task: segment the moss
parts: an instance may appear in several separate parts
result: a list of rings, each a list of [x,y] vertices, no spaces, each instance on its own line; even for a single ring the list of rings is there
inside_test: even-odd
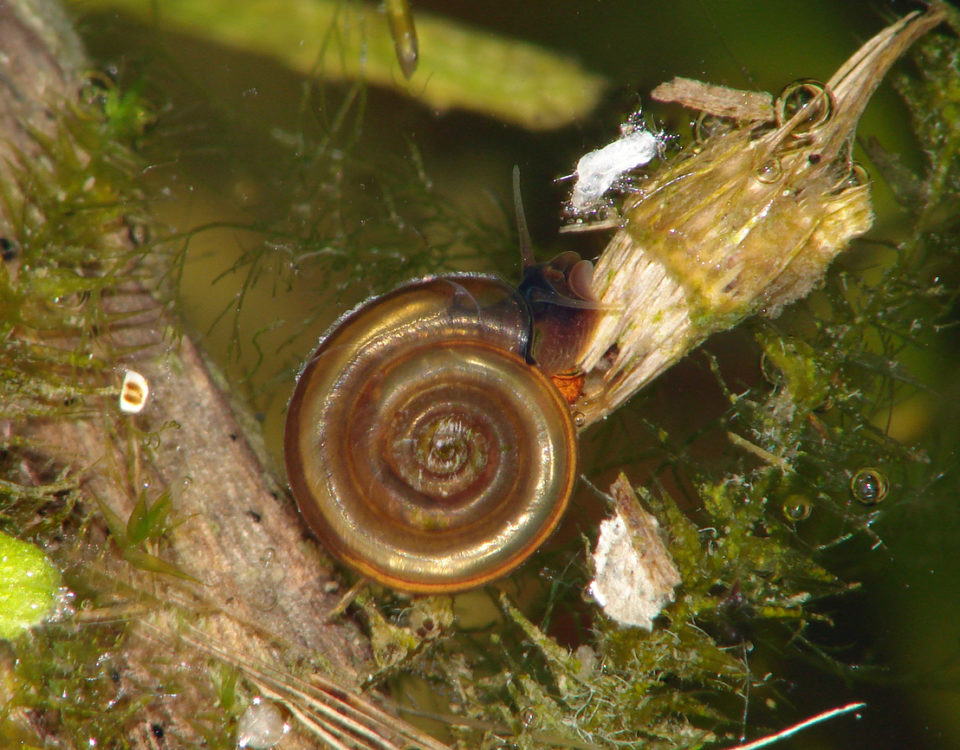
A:
[[[142,704],[135,696],[123,696],[122,677],[118,669],[118,660],[109,656],[122,646],[122,635],[114,628],[82,629],[68,625],[53,625],[38,631],[28,639],[18,641],[13,669],[16,686],[6,702],[5,720],[0,731],[8,736],[24,729],[15,710],[27,708],[47,717],[48,725],[40,728],[34,742],[38,741],[45,731],[53,730],[66,735],[77,747],[91,737],[101,743],[122,734],[125,723]],[[116,711],[104,711],[103,706],[116,705]]]
[[[128,228],[139,218],[139,206],[130,178],[133,162],[128,153],[113,140],[114,123],[105,118],[93,88],[81,105],[58,114],[53,137],[36,132],[32,135],[40,156],[22,159],[15,165],[16,182],[0,186],[4,214],[12,222],[11,231],[2,241],[8,249],[0,266],[0,418],[20,427],[29,419],[75,419],[87,417],[115,401],[119,390],[113,379],[111,354],[94,342],[99,331],[112,322],[101,301],[122,281],[137,278],[135,261],[141,250],[132,250],[125,244]],[[0,520],[7,528],[47,543],[83,521],[77,513],[78,480],[71,468],[45,458],[42,448],[18,430],[7,430],[0,437]]]
[[[54,735],[67,746],[113,746],[143,722],[144,709],[158,700],[158,694],[177,695],[179,676],[160,652],[135,657],[127,636],[128,617],[150,608],[149,599],[125,588],[116,574],[116,552],[141,570],[177,575],[178,570],[149,553],[168,529],[169,495],[141,496],[129,520],[103,516],[82,482],[85,467],[71,464],[68,457],[53,455],[31,426],[95,419],[112,429],[116,447],[133,475],[140,456],[148,456],[156,435],[140,432],[122,418],[116,403],[121,389],[115,363],[134,352],[114,349],[103,331],[127,323],[128,315],[111,311],[110,300],[123,289],[149,281],[161,298],[171,291],[156,272],[170,257],[146,236],[142,197],[133,183],[139,164],[127,143],[141,136],[153,117],[136,93],[123,94],[96,75],[76,103],[55,111],[49,132],[31,132],[36,154],[12,164],[13,181],[0,185],[3,213],[9,224],[0,271],[0,418],[7,428],[0,433],[0,525],[15,536],[33,541],[38,547],[2,535],[3,545],[32,550],[17,566],[26,575],[32,556],[37,600],[44,599],[46,611],[61,574],[75,606],[65,608],[63,621],[48,623],[6,645],[0,656],[4,708],[0,714],[0,745],[40,746]],[[195,731],[209,738],[211,746],[229,746],[224,718],[195,714]],[[82,613],[96,607],[116,608],[113,624],[87,623]],[[13,636],[13,613],[8,610],[4,634]],[[147,665],[148,674],[134,674],[129,664]],[[115,530],[116,548],[105,542],[106,534]],[[26,587],[19,588],[20,606],[26,605]]]

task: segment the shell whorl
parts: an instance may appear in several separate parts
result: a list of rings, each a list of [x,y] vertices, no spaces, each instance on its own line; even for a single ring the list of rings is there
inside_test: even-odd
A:
[[[508,573],[537,548],[559,521],[573,487],[576,467],[576,440],[569,408],[545,375],[527,361],[531,323],[527,303],[511,285],[491,277],[451,276],[413,282],[365,304],[345,316],[325,338],[303,370],[290,403],[285,431],[285,455],[288,477],[304,518],[331,553],[367,576],[396,588],[420,592],[454,591],[478,585]]]

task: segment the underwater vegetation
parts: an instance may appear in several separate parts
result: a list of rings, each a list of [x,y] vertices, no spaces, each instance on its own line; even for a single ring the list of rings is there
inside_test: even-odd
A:
[[[663,378],[581,434],[577,486],[564,521],[547,544],[511,576],[462,595],[409,596],[350,576],[308,534],[278,468],[277,403],[286,403],[299,364],[324,328],[360,299],[428,273],[478,271],[519,278],[512,212],[474,191],[469,201],[447,187],[462,184],[434,165],[434,145],[413,132],[388,140],[374,123],[385,95],[362,84],[297,78],[294,122],[221,136],[261,144],[249,167],[231,162],[224,192],[244,210],[183,216],[170,208],[218,158],[207,137],[242,118],[224,102],[184,112],[184,72],[165,56],[118,71],[116,82],[83,63],[68,70],[53,116],[37,119],[0,175],[3,227],[0,281],[0,529],[24,554],[20,569],[57,570],[40,588],[43,597],[62,586],[45,621],[10,629],[0,651],[0,744],[121,747],[269,746],[292,747],[728,747],[781,729],[815,713],[862,700],[868,704],[850,730],[858,738],[884,732],[884,691],[899,677],[854,610],[872,613],[874,586],[941,563],[957,532],[955,339],[960,125],[956,11],[947,6],[948,22],[924,35],[890,76],[919,149],[913,155],[887,150],[882,136],[857,149],[877,197],[877,225],[817,280],[787,288],[813,294],[710,341]],[[648,517],[680,580],[645,627],[623,626],[589,595],[598,526],[619,505],[632,503]],[[727,136],[729,125],[700,121],[701,141],[678,134],[644,172],[632,172],[609,193],[610,209],[641,212],[655,179],[709,149],[704,133]],[[672,363],[709,335],[764,309],[738,301],[715,316],[699,305],[689,319],[698,330],[665,356]],[[635,106],[614,102],[602,132],[569,146],[558,173],[612,140]],[[598,254],[611,235],[600,229],[551,240],[549,249]],[[890,621],[935,611],[941,596],[915,602],[887,593]],[[134,371],[149,385],[142,411],[121,408],[122,385]],[[118,33],[174,40],[189,33],[133,20]],[[842,172],[830,195],[864,188],[863,174]],[[96,56],[102,43],[95,14],[78,22]],[[945,658],[933,684],[955,691],[958,676]],[[795,161],[818,164],[793,147],[778,162],[784,172]],[[421,62],[408,85],[424,72],[431,37],[420,34]],[[204,258],[207,237],[227,248],[226,256]],[[198,340],[221,357],[215,366],[198,354]],[[542,207],[530,215],[535,237],[543,234]],[[563,198],[548,197],[552,220],[558,224]],[[555,150],[566,135],[535,133]],[[208,296],[206,311],[193,317],[197,294]],[[937,746],[936,736],[919,734],[916,746]],[[195,39],[182,39],[184,67]],[[773,129],[751,125],[759,142]],[[960,732],[941,716],[939,732]]]

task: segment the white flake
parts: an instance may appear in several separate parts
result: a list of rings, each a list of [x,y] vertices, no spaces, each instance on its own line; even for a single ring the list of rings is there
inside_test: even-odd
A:
[[[674,588],[680,581],[680,576],[666,548],[659,537],[657,520],[641,507],[628,483],[621,477],[611,489],[617,500],[617,514],[601,523],[593,558],[595,574],[588,591],[601,607],[606,615],[622,625],[652,629],[654,619],[666,605],[674,600]]]
[[[579,159],[575,172],[575,182],[570,201],[570,209],[575,214],[590,213],[601,206],[604,196],[621,182],[625,174],[648,163],[662,151],[663,136],[651,132],[638,125],[635,116],[622,126],[620,138],[599,149],[589,152]]]

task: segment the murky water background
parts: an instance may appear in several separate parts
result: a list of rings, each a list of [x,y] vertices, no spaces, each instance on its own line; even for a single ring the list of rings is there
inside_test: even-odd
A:
[[[530,132],[456,111],[438,116],[392,93],[370,90],[355,152],[369,157],[370,164],[407,160],[413,143],[438,191],[466,213],[500,226],[507,241],[512,230],[510,184],[511,167],[518,163],[533,237],[544,257],[584,240],[558,239],[559,209],[567,188],[553,180],[570,172],[579,155],[614,138],[620,122],[642,101],[650,120],[686,134],[686,123],[676,114],[648,106],[647,91],[675,75],[775,92],[797,77],[827,78],[855,48],[887,22],[879,13],[903,13],[913,8],[905,3],[853,3],[840,0],[699,0],[588,2],[442,2],[435,0],[414,5],[571,54],[613,83],[602,108],[588,121],[554,132]],[[283,173],[290,163],[275,135],[314,127],[311,113],[302,113],[304,80],[272,62],[225,50],[191,37],[161,34],[111,15],[82,16],[81,27],[98,62],[118,69],[122,82],[143,82],[147,91],[161,94],[158,126],[146,149],[151,166],[143,177],[157,215],[181,231],[217,222],[228,226],[199,233],[191,239],[182,284],[182,306],[189,326],[218,360],[256,398],[272,449],[279,454],[279,426],[297,364],[327,325],[365,293],[360,283],[320,304],[323,311],[304,331],[301,321],[319,300],[308,276],[276,288],[266,270],[244,299],[234,328],[233,303],[245,277],[228,269],[245,250],[260,246],[262,236],[243,225],[275,222],[292,210],[291,197],[299,187]],[[859,699],[869,703],[860,720],[844,718],[781,745],[794,748],[951,748],[960,746],[960,564],[954,550],[960,538],[960,504],[940,501],[934,506],[898,510],[879,528],[887,546],[877,550],[861,539],[836,556],[846,576],[864,581],[862,590],[827,606],[838,626],[814,630],[838,660],[864,665],[849,673],[828,674],[793,657],[787,664],[756,665],[754,669],[786,676],[780,690],[801,716]],[[705,361],[694,356],[656,385],[657,399],[642,399],[622,419],[666,419],[677,429],[695,430],[723,409]],[[912,165],[920,165],[905,110],[889,87],[882,87],[858,130],[861,138],[875,137]],[[936,440],[936,414],[956,414],[956,406],[933,396],[902,415],[910,440]],[[586,436],[583,470],[596,481],[605,482],[635,446],[597,446]],[[744,356],[743,379],[756,378],[756,354],[746,337],[732,332],[709,345],[729,362]],[[885,186],[875,186],[878,220],[873,236],[896,239],[900,217]],[[511,276],[515,271],[500,251],[471,266]],[[943,351],[918,365],[929,373],[957,358],[945,339]],[[643,482],[649,461],[631,466],[630,479]],[[579,534],[576,517],[561,534]],[[330,103],[338,101],[344,88],[332,87]]]

